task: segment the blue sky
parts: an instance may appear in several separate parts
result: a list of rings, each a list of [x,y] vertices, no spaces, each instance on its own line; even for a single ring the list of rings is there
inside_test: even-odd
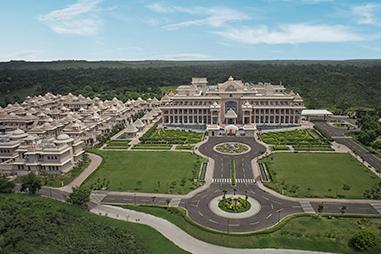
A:
[[[254,1],[240,0],[179,1],[117,0],[63,0],[57,1],[35,0],[1,0],[0,5],[0,61],[19,59],[34,61],[66,60],[70,59],[91,61],[98,60],[240,60],[309,59],[314,60],[381,59],[381,1],[307,0],[258,0]]]

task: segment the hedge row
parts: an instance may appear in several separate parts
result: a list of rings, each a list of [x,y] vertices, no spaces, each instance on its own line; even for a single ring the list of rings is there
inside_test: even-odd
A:
[[[319,132],[318,135],[319,135],[319,133],[330,142],[333,142],[334,140],[332,137],[319,127],[316,125],[314,125],[314,129],[318,131]]]

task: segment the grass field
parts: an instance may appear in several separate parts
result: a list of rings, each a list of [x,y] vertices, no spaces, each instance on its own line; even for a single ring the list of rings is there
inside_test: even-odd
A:
[[[192,180],[197,177],[201,164],[205,159],[189,152],[156,152],[134,151],[97,151],[104,159],[104,163],[100,169],[85,183],[85,186],[94,189],[101,189],[105,187],[109,190],[114,191],[136,191],[148,193],[171,193],[182,194],[187,193],[197,186]]]
[[[308,250],[320,251],[336,253],[360,253],[351,248],[348,243],[350,238],[357,230],[366,228],[381,236],[381,218],[377,217],[369,218],[353,218],[345,217],[329,219],[325,217],[318,218],[311,215],[305,215],[295,218],[286,218],[276,229],[271,229],[256,233],[244,235],[230,235],[213,232],[202,228],[191,222],[187,218],[184,210],[176,208],[141,206],[127,205],[123,207],[152,214],[156,216],[161,217],[175,224],[190,235],[203,241],[217,245],[235,248],[274,248]],[[381,244],[378,245],[362,253],[381,253]]]
[[[274,182],[269,183],[270,187],[276,189],[280,192],[284,189],[286,195],[293,196],[298,196],[303,197],[307,196],[314,197],[336,197],[336,191],[338,191],[339,196],[354,199],[359,199],[363,198],[363,192],[379,181],[373,173],[359,162],[355,158],[349,154],[313,153],[276,153],[271,155],[273,160],[265,158],[259,161],[267,162],[275,178]],[[344,185],[348,185],[351,189],[347,190],[343,189]]]

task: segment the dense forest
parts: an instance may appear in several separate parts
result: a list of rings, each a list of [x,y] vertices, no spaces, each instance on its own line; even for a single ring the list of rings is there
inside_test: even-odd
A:
[[[48,68],[49,63],[45,63],[39,68],[33,68],[33,63],[24,63],[26,67],[22,69],[23,63],[0,63],[0,98],[4,98],[0,102],[2,106],[15,101],[23,101],[22,91],[31,91],[30,96],[50,92],[54,94],[66,94],[70,92],[76,95],[80,94],[91,97],[97,96],[103,99],[112,99],[115,95],[119,100],[135,99],[140,96],[146,98],[156,96],[159,100],[163,94],[162,89],[164,87],[190,84],[192,77],[207,77],[210,86],[225,81],[230,75],[245,82],[257,83],[261,82],[282,83],[290,91],[298,92],[303,98],[308,108],[334,108],[344,104],[352,108],[364,108],[379,109],[381,105],[381,61],[339,62],[285,62],[281,61],[267,62],[236,61],[228,62],[160,62],[156,63],[146,62],[121,64],[126,62],[105,62],[104,67],[100,64],[94,65],[84,63],[80,64],[74,61],[72,65],[65,63],[64,68],[57,68],[57,63],[50,63],[54,68]]]

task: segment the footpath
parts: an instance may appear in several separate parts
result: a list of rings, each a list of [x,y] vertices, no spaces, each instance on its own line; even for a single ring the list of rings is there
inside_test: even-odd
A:
[[[98,205],[90,211],[101,216],[106,216],[114,219],[147,225],[153,228],[159,232],[165,237],[182,249],[191,253],[206,254],[214,253],[225,254],[237,253],[238,254],[258,254],[262,253],[269,254],[288,254],[292,253],[299,254],[318,254],[323,252],[297,250],[277,249],[244,249],[232,248],[215,245],[201,241],[191,236],[175,225],[162,218],[140,212],[113,206],[105,205]]]

